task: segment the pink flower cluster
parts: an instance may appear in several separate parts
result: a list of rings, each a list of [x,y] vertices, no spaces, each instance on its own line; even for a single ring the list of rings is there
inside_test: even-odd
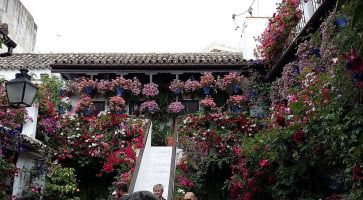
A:
[[[159,110],[160,109],[158,105],[155,100],[150,100],[152,101],[147,101],[141,104],[140,109],[141,111],[145,111],[151,113],[153,113]]]
[[[214,77],[211,72],[205,72],[200,78],[200,83],[201,87],[204,87],[209,86],[209,87],[213,86],[215,80]]]
[[[297,22],[295,18],[295,13],[299,4],[299,1],[283,0],[278,7],[277,12],[273,14],[273,17],[269,20],[269,24],[267,28],[261,35],[258,39],[261,44],[257,47],[257,51],[261,56],[265,58],[270,59],[279,51],[285,43],[288,36],[291,32],[292,28],[296,26]]]
[[[246,102],[247,98],[245,95],[232,95],[232,97],[231,95],[227,101],[229,104],[237,106],[241,106],[242,105]]]
[[[82,95],[81,98],[75,105],[74,111],[77,113],[82,113],[85,109],[89,109],[91,111],[95,110],[95,107],[92,101],[91,102],[91,97],[87,95]]]
[[[81,79],[76,80],[75,87],[76,85],[76,91],[80,93],[85,92],[86,87],[90,87],[94,89],[97,89],[97,82],[98,81],[94,80],[84,77],[79,78]]]
[[[110,97],[109,102],[109,106],[110,110],[117,111],[121,111],[123,106],[125,105],[125,101],[122,97],[118,96],[112,96],[114,97]]]
[[[173,103],[169,104],[167,111],[170,113],[178,113],[182,111],[182,109],[183,111],[185,107],[184,106],[181,102],[171,102]]]
[[[174,79],[170,84],[169,88],[172,92],[176,92],[176,91],[178,88],[180,92],[183,90],[184,86],[184,82],[178,79]]]
[[[212,108],[216,107],[216,103],[214,102],[213,98],[212,98],[208,96],[203,99],[199,101],[201,102],[198,102],[204,107]]]
[[[149,84],[145,84],[142,90],[142,94],[148,97],[153,97],[159,94],[158,85],[154,83],[147,83]]]
[[[140,81],[135,77],[134,77],[130,85],[130,89],[133,94],[135,95],[139,95],[141,92],[141,87],[142,85]]]
[[[110,86],[111,90],[117,89],[115,88],[117,87],[121,87],[125,89],[125,90],[129,89],[132,82],[133,81],[129,79],[125,79],[124,77],[117,77],[116,79],[112,79],[111,83],[110,81]]]
[[[201,87],[199,82],[194,80],[194,81],[190,79],[188,79],[184,84],[184,92],[187,93],[193,92],[200,88]]]

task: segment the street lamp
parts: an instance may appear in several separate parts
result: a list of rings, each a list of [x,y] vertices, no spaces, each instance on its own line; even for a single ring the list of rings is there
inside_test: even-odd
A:
[[[20,69],[20,73],[16,73],[15,79],[8,81],[5,84],[6,90],[9,106],[18,108],[25,107],[30,107],[32,104],[35,98],[38,89],[36,85],[31,82],[31,76],[27,74],[28,70],[29,69]]]

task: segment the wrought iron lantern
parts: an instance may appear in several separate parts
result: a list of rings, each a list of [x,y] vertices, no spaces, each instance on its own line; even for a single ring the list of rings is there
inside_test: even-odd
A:
[[[8,101],[10,107],[20,108],[23,107],[30,107],[32,104],[34,100],[38,90],[37,86],[30,81],[31,80],[31,76],[27,74],[29,70],[25,69],[20,69],[20,73],[16,73],[15,79],[8,81],[5,84]]]

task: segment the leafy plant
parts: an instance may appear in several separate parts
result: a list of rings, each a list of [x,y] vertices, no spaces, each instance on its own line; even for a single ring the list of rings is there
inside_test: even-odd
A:
[[[79,189],[77,187],[77,179],[75,173],[75,169],[73,168],[68,168],[59,166],[61,165],[51,164],[51,166],[48,170],[49,176],[46,176],[46,182],[44,190],[44,195],[45,199],[69,200],[81,200],[78,196]]]

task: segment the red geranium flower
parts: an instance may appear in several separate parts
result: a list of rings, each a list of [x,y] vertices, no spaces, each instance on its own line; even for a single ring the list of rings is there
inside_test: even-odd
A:
[[[293,140],[297,143],[301,142],[304,138],[304,131],[300,130],[296,130],[293,136]]]

